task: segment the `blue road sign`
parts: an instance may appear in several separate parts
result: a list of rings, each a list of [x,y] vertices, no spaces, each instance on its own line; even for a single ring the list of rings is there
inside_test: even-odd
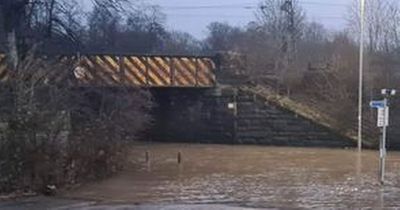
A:
[[[385,104],[386,103],[382,100],[380,101],[371,101],[370,103],[370,107],[373,108],[384,108]]]

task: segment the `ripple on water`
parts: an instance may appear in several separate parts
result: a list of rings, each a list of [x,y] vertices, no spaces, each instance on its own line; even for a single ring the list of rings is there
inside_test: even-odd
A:
[[[131,168],[126,169],[124,176],[115,179],[125,179],[111,181],[107,184],[96,186],[97,191],[105,192],[103,197],[120,199],[119,193],[124,192],[127,200],[146,202],[168,202],[197,204],[212,203],[226,203],[254,207],[318,208],[347,209],[367,207],[371,208],[400,207],[399,191],[400,181],[400,153],[394,152],[389,153],[387,164],[387,185],[383,187],[377,182],[377,152],[366,151],[359,157],[351,150],[288,148],[263,147],[249,146],[193,145],[166,145],[158,144],[150,146],[137,146],[132,152]],[[146,164],[143,160],[143,152],[147,150],[151,152],[151,164]],[[176,162],[177,151],[181,151],[183,163],[179,166]]]

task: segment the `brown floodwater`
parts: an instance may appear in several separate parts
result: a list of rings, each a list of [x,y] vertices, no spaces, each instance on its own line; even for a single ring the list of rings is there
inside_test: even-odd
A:
[[[378,180],[378,151],[365,151],[360,154],[354,150],[252,146],[197,145],[187,144],[153,144],[134,146],[127,158],[128,162],[125,170],[112,178],[100,182],[87,185],[73,191],[66,193],[66,197],[98,200],[108,202],[152,204],[219,204],[248,207],[263,208],[315,208],[348,209],[371,208],[375,209],[400,208],[400,152],[388,152],[387,163],[386,184],[382,187]],[[179,151],[181,155],[181,164],[176,163]],[[146,151],[150,160],[146,163]]]

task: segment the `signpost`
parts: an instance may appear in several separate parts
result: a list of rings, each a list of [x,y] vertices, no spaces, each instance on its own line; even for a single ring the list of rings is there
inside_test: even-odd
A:
[[[383,100],[381,101],[371,101],[370,104],[371,108],[384,108],[384,101]]]
[[[370,107],[372,108],[376,108],[377,110],[378,115],[377,116],[377,127],[383,128],[384,127],[389,125],[389,108],[387,105],[387,99],[385,99],[381,101],[371,101],[370,103]]]
[[[385,107],[387,108],[378,108],[378,109],[377,126],[382,128],[385,127],[389,126],[389,107]]]
[[[380,141],[380,150],[379,154],[380,159],[379,164],[379,175],[381,184],[384,184],[385,168],[386,148],[386,144],[387,128],[389,125],[389,114],[388,97],[393,96],[396,94],[396,90],[391,90],[383,89],[382,91],[382,95],[384,95],[384,99],[379,101],[371,101],[370,103],[370,107],[372,108],[376,108],[378,113],[377,120],[377,126],[381,128],[382,128],[382,135]]]

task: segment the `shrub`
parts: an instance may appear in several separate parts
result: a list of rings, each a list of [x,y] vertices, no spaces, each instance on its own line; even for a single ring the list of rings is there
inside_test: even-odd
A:
[[[115,171],[121,166],[123,154],[123,148],[143,130],[150,119],[148,112],[152,104],[150,94],[146,91],[135,88],[124,88],[111,89],[96,87],[79,87],[75,86],[71,63],[62,63],[50,59],[44,60],[30,56],[23,61],[17,70],[11,74],[8,82],[1,84],[0,89],[0,193],[24,190],[41,191],[49,185],[59,186],[76,183],[86,179],[100,178],[106,176]],[[66,79],[59,80],[53,75],[66,75]]]

